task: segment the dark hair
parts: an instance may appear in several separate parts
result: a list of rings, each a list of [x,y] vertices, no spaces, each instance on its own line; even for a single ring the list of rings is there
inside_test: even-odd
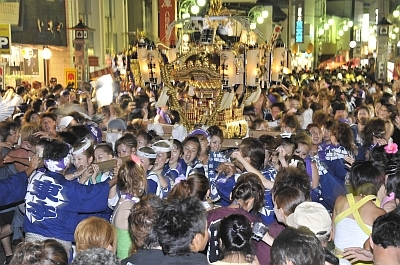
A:
[[[201,150],[201,147],[200,142],[198,138],[194,136],[189,136],[185,138],[182,142],[182,152],[184,147],[188,142],[192,142],[196,144],[198,151],[198,153],[196,155],[197,157]]]
[[[286,113],[286,114],[282,116],[281,121],[281,127],[283,123],[284,124],[289,127],[295,129],[296,132],[300,127],[300,124],[296,115],[292,114],[290,114]]]
[[[67,253],[63,245],[62,245],[57,241],[53,239],[47,239],[42,242],[38,241],[34,242],[23,242],[18,245],[15,251],[13,259],[11,260],[10,265],[34,265],[38,264],[45,265],[68,265],[68,258]]]
[[[265,150],[275,150],[278,146],[278,144],[275,137],[271,135],[266,134],[259,136],[259,140],[262,144]]]
[[[261,210],[264,205],[264,195],[265,189],[259,177],[254,173],[244,173],[238,178],[234,187],[232,193],[231,197],[232,201],[237,201],[241,200],[244,202],[254,197],[254,202],[252,211],[256,214]]]
[[[147,132],[144,130],[139,130],[136,134],[136,138],[135,136],[136,140],[138,136],[142,136],[147,143],[146,145],[153,142],[153,135],[152,135],[148,132]]]
[[[205,200],[206,195],[210,188],[210,184],[208,179],[205,175],[197,173],[193,173],[186,180],[182,180],[173,187],[168,195],[168,199],[172,199],[188,197],[196,197],[201,200]]]
[[[207,226],[206,211],[200,200],[193,197],[188,197],[186,198],[176,199],[170,200],[164,208],[160,211],[159,222],[157,221],[156,230],[162,250],[165,255],[185,255],[191,253],[191,242],[197,234],[205,235],[206,231],[205,230]]]
[[[400,215],[392,212],[387,213],[387,214],[377,217],[373,224],[371,237],[374,244],[379,245],[386,249],[387,247],[391,247],[400,248]]]
[[[67,132],[73,133],[77,138],[77,141],[81,141],[86,138],[90,139],[94,139],[93,138],[89,128],[87,126],[83,125],[76,125],[68,127]]]
[[[329,249],[325,248],[324,247],[325,253],[325,262],[327,262],[333,265],[339,265],[339,260]]]
[[[128,218],[128,222],[130,234],[132,238],[134,244],[137,248],[150,249],[154,248],[159,246],[158,238],[156,233],[154,229],[157,223],[160,211],[165,206],[165,201],[153,194],[148,194],[143,197],[139,202],[133,205],[131,212]]]
[[[20,95],[21,94],[26,91],[26,88],[23,86],[19,86],[16,91],[16,94]]]
[[[92,264],[113,265],[119,265],[120,263],[119,259],[118,259],[114,253],[106,249],[102,248],[91,248],[86,250],[78,252],[71,264],[72,265],[87,265]]]
[[[385,152],[384,154],[388,159],[387,167],[385,172],[387,176],[385,187],[386,187],[386,193],[388,196],[391,192],[395,192],[400,183],[400,156],[398,153],[390,155]]]
[[[349,124],[341,122],[335,122],[331,129],[330,130],[332,135],[334,135],[339,143],[347,150],[350,152],[354,150],[354,141],[353,132]]]
[[[73,118],[78,124],[83,125],[87,119],[80,113],[76,111],[70,113],[66,116],[70,116],[73,117]]]
[[[220,253],[219,254],[219,260],[221,260],[225,257],[232,255],[240,255],[244,256],[249,263],[253,262],[255,257],[255,253],[251,239],[252,235],[252,230],[251,225],[249,221],[244,215],[238,214],[231,214],[220,221],[218,228],[217,236],[221,243],[219,246]]]
[[[368,147],[373,143],[373,136],[377,137],[378,138],[383,138],[385,134],[385,122],[383,119],[379,118],[371,118],[365,125],[362,136],[364,136],[364,144],[367,148]]]
[[[43,102],[41,99],[37,99],[33,101],[32,106],[33,111],[36,111],[34,112],[39,113]]]
[[[114,152],[112,148],[112,145],[109,143],[104,143],[96,145],[96,146],[94,150],[95,151],[99,149],[100,149],[107,154],[114,156]]]
[[[137,141],[135,137],[131,134],[127,133],[129,134],[126,134],[120,138],[115,142],[115,152],[116,154],[119,146],[119,145],[123,144],[129,147],[130,148],[137,148]]]
[[[55,123],[57,120],[57,115],[53,113],[49,113],[45,112],[47,113],[42,113],[40,116],[41,121],[43,118],[49,118],[53,120]]]
[[[69,131],[62,131],[57,133],[59,138],[63,140],[65,142],[71,145],[74,145],[78,140],[77,136],[73,133]]]
[[[243,157],[247,157],[250,158],[250,164],[257,169],[261,170],[263,166],[265,155],[265,151],[261,142],[255,138],[249,137],[243,139],[239,146],[239,149],[243,156]]]
[[[5,142],[6,139],[10,134],[11,136],[10,132],[14,130],[15,131],[20,130],[20,128],[21,126],[17,123],[13,121],[2,121],[4,122],[0,122],[0,140],[1,142]]]
[[[278,209],[282,209],[285,215],[288,216],[293,213],[294,213],[296,207],[300,204],[306,201],[304,193],[299,189],[294,187],[286,186],[284,186],[274,191],[273,197],[275,202],[274,204]]]
[[[175,139],[173,139],[172,142],[172,148],[175,144],[176,148],[177,149],[181,151],[181,154],[183,150],[183,146],[182,144],[179,140]]]
[[[350,176],[349,178],[350,184],[353,190],[354,195],[376,195],[379,189],[384,183],[384,172],[378,167],[376,167],[372,161],[356,161],[352,166],[350,170]]]
[[[58,140],[49,140],[48,145],[47,143],[44,147],[43,154],[43,159],[49,159],[54,161],[58,161],[66,157],[69,153],[69,148],[67,144]]]
[[[224,139],[223,132],[218,126],[214,125],[212,126],[210,126],[207,130],[208,134],[209,132],[210,137],[214,136],[214,135],[219,137],[221,140],[222,141]]]
[[[311,190],[310,179],[306,172],[297,168],[293,167],[289,167],[281,170],[276,174],[274,185],[271,191],[273,193],[282,188],[287,186],[296,188],[303,192],[306,201],[310,201],[311,197],[310,194]]]
[[[312,231],[305,227],[299,227],[298,229],[290,227],[286,227],[275,239],[273,244],[271,248],[271,265],[279,265],[286,264],[286,261],[291,261],[295,264],[320,265],[324,265],[325,252],[320,242],[317,238]]]

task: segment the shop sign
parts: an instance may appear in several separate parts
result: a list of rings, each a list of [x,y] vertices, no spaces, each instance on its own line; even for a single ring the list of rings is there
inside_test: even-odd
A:
[[[76,87],[77,85],[77,69],[65,69],[64,72],[65,81],[65,85],[71,84],[73,83]]]
[[[159,3],[159,8],[160,18],[159,22],[160,32],[160,40],[167,45],[169,45],[174,44],[175,40],[175,33],[173,30],[170,36],[167,36],[167,31],[169,24],[173,22],[175,19],[175,0],[160,0]]]
[[[295,26],[295,43],[304,43],[304,2],[306,1],[302,0],[298,0],[296,4],[296,8],[295,19],[296,17]]]
[[[11,54],[11,37],[10,24],[0,24],[0,54]]]

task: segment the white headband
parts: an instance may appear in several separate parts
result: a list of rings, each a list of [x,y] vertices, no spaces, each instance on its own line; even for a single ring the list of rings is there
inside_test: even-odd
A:
[[[161,140],[156,142],[152,145],[152,147],[155,151],[156,152],[161,152],[166,153],[171,151],[172,147],[172,145],[170,141],[165,140]],[[168,145],[168,147],[165,147],[157,146],[158,143],[164,143]]]
[[[91,145],[92,144],[90,140],[86,138],[83,141],[86,143],[80,148],[76,150],[74,148],[72,152],[73,155],[77,155],[81,154],[87,150]]]
[[[154,154],[143,152],[139,150],[136,151],[137,156],[147,158],[151,158],[149,159],[154,158],[154,159],[156,158],[156,154]]]

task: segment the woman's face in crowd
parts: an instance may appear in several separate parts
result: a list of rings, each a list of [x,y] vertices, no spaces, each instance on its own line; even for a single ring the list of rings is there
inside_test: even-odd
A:
[[[222,146],[222,140],[216,135],[215,135],[211,137],[210,144],[210,151],[215,152],[219,152],[221,150]]]
[[[307,156],[309,153],[309,146],[305,144],[301,143],[298,143],[298,147],[297,148],[294,152],[294,154],[300,157],[304,160]]]
[[[187,164],[193,162],[193,160],[197,157],[198,151],[199,153],[198,147],[196,143],[191,141],[188,141],[183,147],[183,153],[182,157]]]
[[[141,135],[139,135],[136,137],[137,143],[137,148],[144,147],[146,147],[148,143],[146,139]]]
[[[119,158],[126,157],[126,156],[130,156],[132,153],[132,151],[130,147],[122,143],[122,144],[119,145],[117,149],[117,154]]]
[[[310,135],[311,133],[312,144],[315,145],[319,145],[322,141],[322,132],[320,128],[316,127],[311,127],[309,130]]]
[[[325,128],[323,128],[323,140],[326,141],[331,141],[331,135],[330,130],[329,130]]]
[[[207,153],[207,149],[209,144],[207,138],[202,136],[198,138],[200,143],[200,147],[201,149],[199,155],[202,154],[203,154]]]
[[[176,145],[173,145],[172,149],[171,150],[171,156],[169,162],[169,164],[173,164],[177,163],[177,160],[178,162],[180,155],[181,157],[181,150],[177,149]]]
[[[76,168],[79,168],[81,166],[86,166],[91,164],[93,160],[93,157],[89,157],[86,155],[82,153],[83,154],[75,155],[74,153],[73,157],[73,161]]]
[[[358,121],[359,121],[364,118],[365,119],[367,119],[367,121],[370,117],[369,112],[365,109],[359,109],[357,116]]]
[[[388,120],[390,116],[390,113],[386,106],[382,106],[378,109],[377,113],[378,111],[378,117],[384,120]]]
[[[105,152],[104,151],[103,149],[99,148],[97,148],[94,152],[95,158],[95,162],[97,163],[106,161],[112,159],[113,156],[112,155]]]
[[[35,113],[36,114],[32,114],[30,118],[30,122],[32,123],[39,124],[40,120],[39,115]]]
[[[168,164],[168,157],[167,153],[163,152],[157,152],[156,155],[155,164],[154,162],[153,170],[162,170],[164,167],[167,162]]]
[[[20,135],[20,129],[15,129],[10,130],[8,135],[6,139],[5,138],[6,142],[7,142],[13,145],[18,143],[18,142]]]

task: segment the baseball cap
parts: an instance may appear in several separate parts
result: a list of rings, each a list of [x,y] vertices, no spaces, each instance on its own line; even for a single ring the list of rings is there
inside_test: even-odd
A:
[[[107,130],[109,131],[116,130],[121,131],[125,131],[127,127],[127,126],[124,120],[117,118],[109,121],[107,125]]]
[[[292,227],[297,228],[301,226],[304,226],[308,228],[317,236],[324,236],[330,234],[332,225],[330,216],[328,212],[320,203],[312,202],[304,202],[299,205],[295,209],[294,213],[290,214],[286,220],[287,225]]]

